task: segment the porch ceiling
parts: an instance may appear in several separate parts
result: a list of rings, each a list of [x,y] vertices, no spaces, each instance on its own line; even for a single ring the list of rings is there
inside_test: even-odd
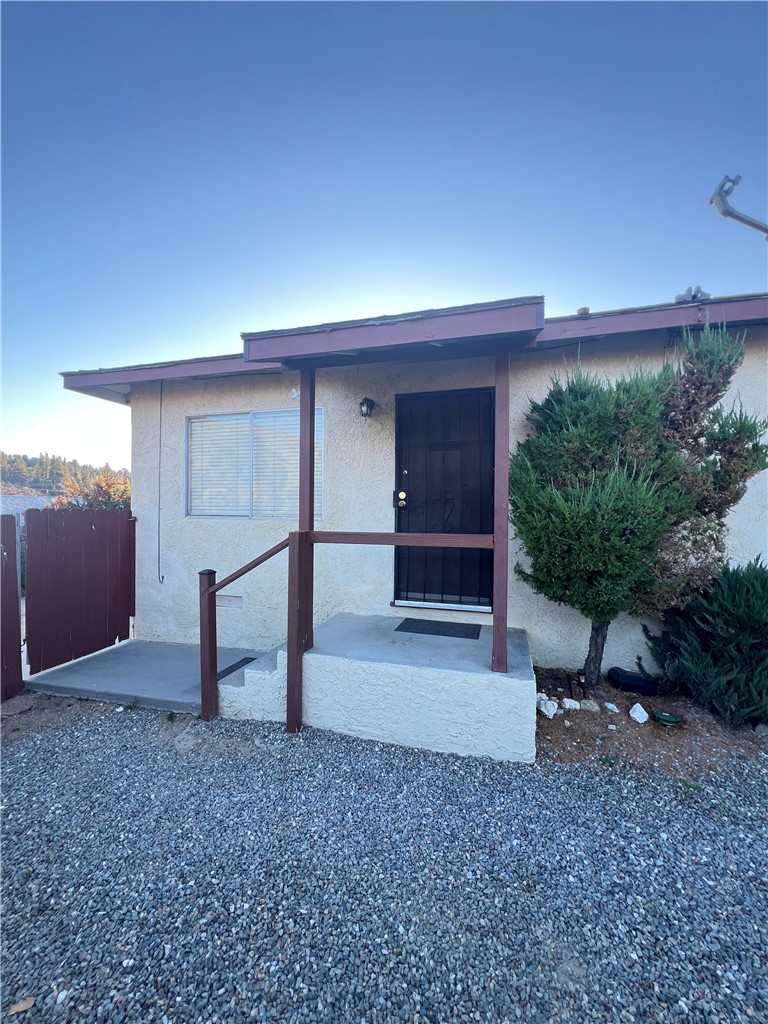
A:
[[[516,343],[524,345],[531,342],[544,325],[544,297],[536,296],[368,319],[333,323],[293,329],[242,334],[245,363],[281,362],[285,367],[299,364],[319,366],[348,365],[369,362],[426,360],[492,355]]]

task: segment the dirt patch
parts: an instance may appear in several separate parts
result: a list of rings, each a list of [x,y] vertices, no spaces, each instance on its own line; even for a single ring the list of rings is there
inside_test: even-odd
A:
[[[221,720],[212,724],[203,722],[192,714],[158,711],[152,721],[154,726],[146,732],[147,740],[156,747],[172,749],[179,756],[188,760],[218,754],[231,760],[247,760],[265,748],[252,734],[232,727]],[[123,715],[134,714],[132,705],[97,701],[67,696],[57,696],[25,692],[0,704],[0,739],[3,744],[12,744],[27,734],[90,716]]]
[[[537,759],[569,763],[591,761],[610,766],[616,763],[629,763],[642,768],[659,768],[683,780],[695,781],[698,776],[716,772],[726,758],[737,755],[755,759],[768,751],[750,727],[733,728],[714,716],[687,697],[679,695],[646,697],[618,690],[606,679],[587,696],[599,705],[599,710],[574,710],[556,714],[550,721],[537,712]],[[562,698],[571,696],[568,685],[569,675],[562,670],[536,668],[537,688],[562,704]],[[669,711],[680,717],[680,724],[666,727],[652,717],[655,710]],[[650,716],[645,724],[638,724],[629,717],[629,709],[638,702]],[[582,702],[582,692],[574,685],[573,698]],[[612,703],[619,709],[618,713],[607,711],[605,703]]]
[[[157,730],[153,735],[153,742],[160,746],[172,747],[176,754],[185,760],[192,761],[199,757],[222,756],[231,762],[248,760],[264,749],[264,745],[253,737],[251,730],[234,728],[220,719],[213,723],[206,723],[190,714],[177,714],[165,714]]]
[[[28,733],[41,730],[79,716],[86,707],[90,714],[104,714],[110,709],[110,705],[99,702],[81,700],[77,697],[48,695],[37,693],[25,692],[0,704],[0,741],[4,744],[11,744]]]
[[[596,712],[584,709],[562,712],[550,720],[537,713],[537,760],[565,763],[590,762],[607,766],[624,762],[643,768],[660,768],[676,777],[693,782],[700,776],[718,771],[724,760],[735,755],[750,758],[768,755],[768,748],[749,727],[733,729],[690,700],[681,696],[642,697],[616,690],[607,680],[589,695],[600,707]],[[12,744],[29,732],[38,731],[87,715],[116,714],[116,704],[26,692],[0,705],[0,737],[3,744]],[[214,747],[230,758],[248,759],[262,748],[252,736],[241,736],[232,730],[215,730],[188,714],[161,713],[150,735],[156,745],[173,748],[177,754],[187,759]],[[570,695],[565,671],[536,669],[537,688],[560,702]],[[668,728],[653,720],[653,710],[668,710],[681,717],[680,725]],[[629,719],[629,709],[639,702],[649,714],[649,721],[641,725]],[[606,701],[618,706],[618,714],[605,709]],[[574,687],[574,699],[581,700],[581,692]]]

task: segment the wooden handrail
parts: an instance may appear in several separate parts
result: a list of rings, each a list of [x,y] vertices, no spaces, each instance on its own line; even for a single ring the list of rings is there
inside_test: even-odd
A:
[[[239,579],[283,550],[289,547],[289,538],[285,539],[217,583],[215,570],[210,569],[199,571],[200,624],[200,652],[201,716],[204,721],[211,721],[218,716],[218,670],[217,645],[216,594],[225,587]]]
[[[287,549],[289,545],[289,541],[286,537],[285,539],[245,565],[240,569],[226,577],[214,586],[210,588],[212,593],[218,592],[270,559],[281,551]]]
[[[208,722],[218,715],[218,681],[216,619],[216,593],[287,548],[289,552],[288,621],[287,656],[287,728],[290,733],[300,730],[302,722],[302,654],[311,647],[312,621],[313,616],[311,590],[306,585],[306,574],[312,571],[312,549],[314,544],[339,544],[408,547],[494,549],[495,541],[494,534],[447,534],[350,532],[305,530],[292,532],[287,538],[217,583],[215,570],[202,570],[200,575],[201,717]]]

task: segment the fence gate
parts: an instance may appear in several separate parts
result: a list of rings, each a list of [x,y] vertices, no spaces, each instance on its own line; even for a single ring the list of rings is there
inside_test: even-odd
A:
[[[135,613],[135,521],[128,510],[43,509],[27,511],[26,518],[26,628],[29,671],[33,674],[103,649],[129,637],[130,617]]]
[[[0,518],[0,585],[2,596],[0,603],[0,700],[4,701],[20,693],[23,687],[22,676],[21,652],[20,604],[19,600],[16,525],[15,515],[3,514]]]

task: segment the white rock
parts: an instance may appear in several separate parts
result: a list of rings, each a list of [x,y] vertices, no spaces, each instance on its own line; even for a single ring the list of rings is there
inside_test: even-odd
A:
[[[579,701],[569,698],[563,698],[562,701],[563,708],[567,710],[578,710],[582,707]]]
[[[124,711],[124,707],[122,706],[117,706],[115,710],[119,713]]]
[[[648,721],[649,717],[648,713],[645,710],[640,703],[636,703],[629,711],[629,717],[639,724],[642,724]]]
[[[611,724],[608,725],[608,730],[612,731],[616,731],[618,726]]]
[[[555,715],[558,708],[557,702],[553,700],[546,700],[548,701],[541,702],[538,709],[545,717],[551,720]]]
[[[600,710],[599,706],[596,701],[591,699],[581,700],[581,706],[582,710],[586,710],[594,712],[599,712]]]
[[[563,715],[566,713],[565,712],[562,708],[558,708],[556,712],[556,715]]]
[[[536,695],[537,703],[540,701],[545,701],[548,699],[548,695],[544,691],[539,691]]]
[[[56,1005],[60,1005],[66,999],[69,994],[69,990],[64,989],[60,991],[57,997],[56,1001]]]
[[[571,727],[572,725],[571,721],[565,719],[564,722],[565,727]]]
[[[620,710],[614,703],[606,702],[605,707],[608,711],[616,714],[620,713]]]

